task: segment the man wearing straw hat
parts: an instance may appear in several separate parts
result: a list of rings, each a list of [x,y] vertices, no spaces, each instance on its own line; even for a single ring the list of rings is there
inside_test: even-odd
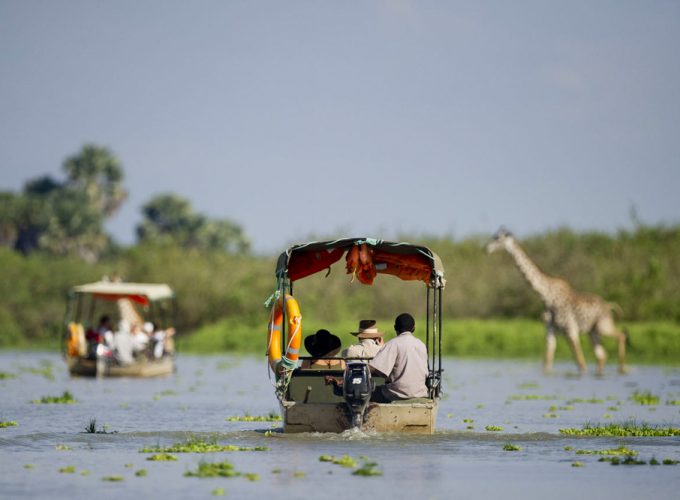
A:
[[[360,320],[358,331],[350,333],[359,339],[359,344],[351,345],[341,353],[344,358],[373,358],[384,345],[384,333],[378,330],[376,320]]]

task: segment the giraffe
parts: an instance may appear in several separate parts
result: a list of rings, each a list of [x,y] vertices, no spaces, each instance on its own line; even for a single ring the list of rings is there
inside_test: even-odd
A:
[[[519,270],[530,285],[540,296],[545,306],[543,317],[546,328],[546,337],[544,361],[544,372],[551,373],[556,345],[556,333],[561,332],[565,334],[580,372],[585,374],[586,366],[579,338],[580,333],[588,332],[597,362],[597,374],[602,376],[607,355],[600,339],[604,336],[617,338],[618,352],[618,373],[626,373],[626,368],[624,363],[627,338],[627,332],[616,329],[611,310],[616,305],[607,302],[597,295],[576,292],[565,280],[547,275],[530,259],[510,232],[501,228],[486,246],[487,254],[499,249],[505,249],[513,258]]]

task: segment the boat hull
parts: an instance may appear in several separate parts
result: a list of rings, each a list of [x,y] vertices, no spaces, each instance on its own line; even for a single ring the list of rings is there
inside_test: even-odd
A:
[[[173,373],[175,369],[175,359],[169,355],[157,360],[140,360],[127,365],[119,365],[100,361],[77,357],[67,357],[66,360],[70,374],[75,376],[106,377],[141,377],[143,378],[164,376]]]
[[[415,402],[404,401],[387,404],[371,403],[367,407],[361,428],[362,431],[411,433],[418,434],[434,434],[438,405],[438,400],[426,400],[420,399]],[[351,428],[351,418],[349,410],[345,403],[307,403],[292,401],[282,401],[281,406],[283,417],[283,428],[285,433],[316,432],[330,432],[339,433]]]

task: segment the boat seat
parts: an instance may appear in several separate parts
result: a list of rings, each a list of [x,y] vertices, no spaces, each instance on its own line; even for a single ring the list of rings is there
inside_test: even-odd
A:
[[[328,369],[297,369],[292,374],[288,388],[287,399],[300,403],[335,403],[344,402],[344,398],[334,394],[332,385],[325,385],[325,376],[331,376],[341,380],[344,375],[344,370]],[[376,386],[383,385],[385,381],[384,377],[374,376],[372,378]]]

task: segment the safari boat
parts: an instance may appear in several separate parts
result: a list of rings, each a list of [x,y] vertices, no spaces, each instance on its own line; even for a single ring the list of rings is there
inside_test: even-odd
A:
[[[107,281],[101,281],[73,287],[68,295],[65,329],[62,341],[62,353],[71,374],[79,376],[116,377],[155,377],[171,374],[175,369],[174,326],[176,315],[176,299],[173,290],[166,284],[134,283]],[[145,348],[135,353],[132,359],[123,361],[117,355],[116,349],[106,339],[101,327],[102,318],[107,318],[111,325],[111,338],[115,338],[119,333],[114,333],[115,325],[125,325],[131,329],[142,325],[148,329],[144,333],[148,342]]]
[[[441,393],[441,349],[442,291],[445,285],[444,271],[440,258],[427,247],[405,243],[396,243],[367,238],[349,238],[331,241],[313,242],[292,246],[279,256],[276,267],[277,288],[267,303],[272,307],[268,329],[267,350],[269,367],[274,376],[275,393],[280,404],[284,433],[312,432],[340,432],[353,428],[369,431],[432,434],[435,430],[437,411]],[[293,283],[319,272],[327,272],[345,256],[346,270],[365,285],[372,285],[380,274],[389,274],[406,281],[415,281],[425,285],[426,312],[425,341],[428,353],[427,398],[400,400],[387,404],[370,402],[371,393],[376,386],[386,383],[384,378],[371,375],[365,360],[347,359],[344,370],[321,370],[300,368],[300,362],[311,357],[299,356],[302,336],[302,318],[299,305],[293,295]],[[345,380],[340,392],[326,383],[327,376],[335,376]]]

